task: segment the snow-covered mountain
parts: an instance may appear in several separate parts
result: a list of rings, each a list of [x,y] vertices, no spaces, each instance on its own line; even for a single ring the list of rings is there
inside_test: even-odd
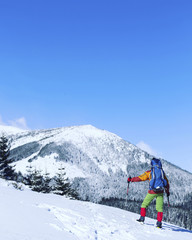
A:
[[[65,167],[67,175],[71,181],[73,187],[77,189],[81,199],[88,200],[95,202],[99,202],[103,198],[126,198],[127,176],[138,176],[150,168],[150,160],[152,156],[114,134],[107,131],[98,129],[90,125],[79,126],[33,131],[20,132],[11,136],[11,154],[16,162],[16,170],[26,174],[26,167],[30,165],[35,166],[40,170],[50,172],[53,177],[61,164]],[[170,200],[176,204],[185,198],[186,194],[191,193],[192,185],[192,174],[183,170],[172,164],[162,159],[163,167],[169,179],[171,187],[171,193]],[[142,183],[135,183],[131,184],[129,194],[129,199],[142,200],[146,193],[148,188],[148,183],[144,182]]]
[[[1,198],[0,211],[1,215],[0,220],[0,239],[5,240],[82,240],[123,240],[128,239],[132,240],[147,239],[151,239],[160,240],[164,239],[171,240],[190,240],[192,236],[192,232],[177,226],[164,222],[163,222],[163,230],[155,228],[156,220],[146,218],[145,224],[141,225],[135,221],[138,217],[138,215],[127,211],[111,207],[104,206],[92,203],[66,199],[65,197],[52,194],[46,194],[33,192],[24,187],[23,191],[16,190],[10,183],[9,187],[4,180],[0,180],[0,200]]]
[[[20,133],[25,131],[27,131],[16,127],[3,125],[0,125],[0,134],[4,134],[9,135]]]

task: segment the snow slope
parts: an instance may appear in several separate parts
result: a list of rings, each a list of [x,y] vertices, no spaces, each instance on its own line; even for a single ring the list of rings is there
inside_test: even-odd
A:
[[[192,238],[192,232],[176,226],[167,223],[163,223],[163,230],[157,229],[154,226],[156,221],[146,217],[146,225],[141,225],[134,220],[139,216],[136,214],[115,208],[74,200],[70,200],[58,195],[37,193],[31,191],[26,188],[22,191],[15,189],[5,181],[0,179],[0,197],[1,201],[0,208],[0,239],[7,240],[111,240],[136,240],[147,239],[160,240],[164,239],[169,240],[188,240]]]
[[[16,127],[3,125],[0,125],[0,136],[1,134],[12,135],[16,134],[27,131]]]

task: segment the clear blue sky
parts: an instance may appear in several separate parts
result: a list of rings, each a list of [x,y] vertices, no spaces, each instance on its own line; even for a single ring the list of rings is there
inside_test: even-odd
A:
[[[22,117],[26,120],[28,128],[33,129],[48,128],[87,124],[116,133],[121,137],[134,144],[143,141],[147,144],[159,155],[172,162],[192,172],[192,0],[133,0],[116,1],[110,0],[80,0],[61,1],[37,0],[8,0],[0,2],[0,120],[7,124]]]

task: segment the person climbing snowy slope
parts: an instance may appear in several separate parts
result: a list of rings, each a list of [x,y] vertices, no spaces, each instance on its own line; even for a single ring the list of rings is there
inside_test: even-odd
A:
[[[162,165],[160,160],[154,157],[151,161],[151,170],[147,171],[141,175],[140,176],[131,178],[131,177],[128,178],[128,182],[137,182],[149,180],[149,190],[141,206],[140,218],[136,221],[143,223],[144,223],[146,214],[146,210],[149,205],[152,201],[152,200],[156,198],[157,221],[156,227],[157,226],[158,228],[162,228],[163,210],[163,201],[164,189],[167,194],[168,197],[170,195],[169,188],[169,182],[162,168]]]

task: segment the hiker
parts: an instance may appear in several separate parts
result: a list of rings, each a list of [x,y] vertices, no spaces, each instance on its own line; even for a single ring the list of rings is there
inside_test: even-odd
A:
[[[161,160],[154,158],[151,161],[151,170],[147,171],[143,174],[137,177],[133,177],[133,178],[129,177],[127,182],[137,182],[149,180],[149,190],[141,206],[140,218],[136,220],[139,222],[144,223],[146,214],[146,210],[149,205],[154,198],[156,198],[157,221],[156,227],[157,226],[158,228],[162,228],[163,208],[163,197],[164,189],[168,196],[170,195],[169,190],[169,183],[167,178],[162,168]]]

